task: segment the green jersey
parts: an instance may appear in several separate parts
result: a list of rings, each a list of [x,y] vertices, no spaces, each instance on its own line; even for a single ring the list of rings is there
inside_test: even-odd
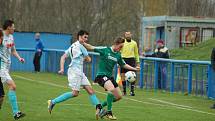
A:
[[[124,66],[126,64],[123,59],[122,60],[121,53],[119,52],[114,52],[111,47],[96,47],[94,50],[94,51],[99,53],[100,55],[99,67],[97,72],[97,76],[100,75],[105,75],[109,77],[113,77],[112,76],[113,69],[115,65],[116,64],[118,63],[120,66]]]

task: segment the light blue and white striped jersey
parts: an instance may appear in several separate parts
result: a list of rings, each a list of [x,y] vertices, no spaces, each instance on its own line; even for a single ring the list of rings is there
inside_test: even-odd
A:
[[[1,46],[0,44],[0,51],[1,65],[1,69],[4,68],[9,69],[9,67],[11,63],[11,53],[12,49],[15,49],[14,39],[12,34],[7,35],[4,33],[2,44]]]
[[[71,61],[71,62],[69,66],[69,68],[71,68],[78,72],[83,73],[83,65],[84,57],[88,56],[88,53],[85,47],[81,44],[79,43],[81,42],[77,41],[71,45],[65,52],[65,53],[67,56],[68,58],[70,55]]]

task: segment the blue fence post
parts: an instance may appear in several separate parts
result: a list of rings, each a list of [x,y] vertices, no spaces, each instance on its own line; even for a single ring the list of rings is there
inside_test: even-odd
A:
[[[91,79],[94,80],[95,78],[95,70],[96,66],[95,68],[96,64],[96,56],[94,55],[92,55],[92,62],[91,75]]]
[[[198,76],[199,76],[198,72],[200,67],[197,65],[195,67],[195,94],[198,95],[198,90],[199,92],[198,85]],[[202,71],[202,68],[201,69]]]
[[[209,98],[212,97],[212,75],[215,75],[211,73],[213,73],[212,70],[211,65],[208,65],[207,72],[208,70],[208,75],[207,84],[208,88],[207,91],[207,95]]]
[[[144,79],[143,81],[144,75],[144,59],[141,59],[140,66],[140,74],[139,83],[139,87],[142,89],[144,85]]]
[[[173,93],[174,91],[174,63],[172,61],[171,66],[171,75],[170,88],[170,92]]]
[[[158,61],[155,61],[154,72],[154,77],[155,75],[154,80],[154,89],[157,90],[158,86],[158,72],[159,66],[158,65]]]
[[[189,64],[188,69],[188,94],[191,94],[192,90],[192,64]]]

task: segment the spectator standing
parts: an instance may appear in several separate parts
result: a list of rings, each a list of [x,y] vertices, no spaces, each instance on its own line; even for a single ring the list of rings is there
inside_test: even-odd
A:
[[[36,45],[35,49],[35,53],[33,61],[34,67],[34,71],[36,72],[40,72],[40,61],[42,54],[42,52],[44,48],[42,41],[40,39],[40,33],[36,33],[35,36]]]
[[[145,57],[151,57],[164,58],[169,59],[169,52],[167,47],[165,47],[164,42],[164,41],[160,39],[160,40],[157,41],[157,47],[152,55],[145,55]],[[166,87],[167,71],[167,66],[165,62],[159,62],[158,67],[159,68],[158,71],[158,89],[163,89],[161,88],[165,89]]]

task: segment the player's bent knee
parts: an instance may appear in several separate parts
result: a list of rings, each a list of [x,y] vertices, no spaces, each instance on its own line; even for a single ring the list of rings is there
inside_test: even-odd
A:
[[[16,84],[11,80],[12,81],[8,81],[7,85],[8,84],[9,91],[10,90],[14,90],[15,92],[16,88]]]
[[[77,97],[79,93],[80,92],[74,91],[72,93],[73,97]]]
[[[91,95],[95,94],[94,91],[89,91],[88,94]]]
[[[122,99],[122,95],[115,95],[114,98],[115,96],[115,101],[118,101]]]
[[[9,90],[11,90],[15,91],[16,89],[16,85],[11,85],[10,87],[9,85]]]
[[[116,99],[116,101],[118,101],[122,99],[122,96],[121,97],[120,95],[115,97]]]

